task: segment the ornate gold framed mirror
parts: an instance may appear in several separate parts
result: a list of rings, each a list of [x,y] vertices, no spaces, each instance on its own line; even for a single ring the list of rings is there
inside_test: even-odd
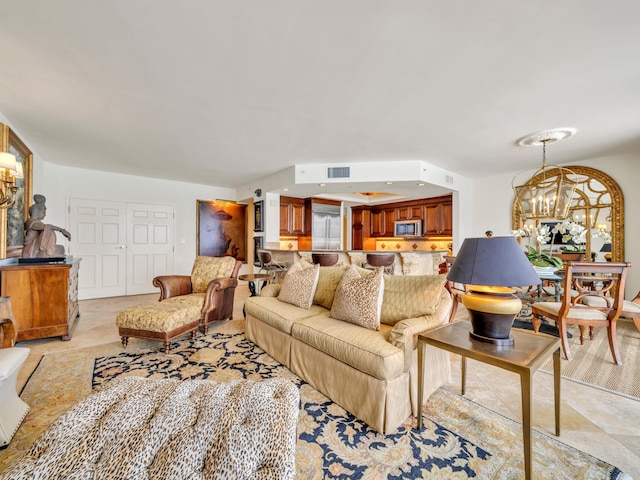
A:
[[[593,259],[597,261],[605,261],[604,252],[609,249],[605,244],[604,235],[592,238],[595,232],[607,232],[611,235],[610,249],[611,256],[606,258],[614,262],[621,262],[625,261],[624,244],[624,198],[623,193],[616,181],[608,175],[601,171],[590,167],[570,166],[569,168],[577,175],[578,185],[571,202],[569,220],[584,226],[587,230],[585,248],[586,260]],[[525,220],[520,210],[518,201],[514,198],[512,209],[512,230],[522,229],[526,226],[536,227],[533,220]],[[557,174],[552,168],[546,172],[547,178]],[[549,217],[550,222],[559,221]],[[535,176],[534,181],[539,180]],[[544,219],[537,222],[545,222]]]
[[[0,209],[0,258],[21,256],[24,239],[24,223],[27,217],[32,196],[32,173],[33,155],[31,151],[9,126],[0,123],[0,151],[12,153],[18,162],[22,164],[23,178],[16,180],[17,190],[15,196],[15,202],[9,209]]]

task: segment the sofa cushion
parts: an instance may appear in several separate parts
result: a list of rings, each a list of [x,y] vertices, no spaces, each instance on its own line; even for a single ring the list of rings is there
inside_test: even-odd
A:
[[[381,311],[380,322],[390,325],[394,325],[401,320],[432,314],[437,310],[441,298],[442,288],[446,280],[445,275],[397,276],[393,275],[384,275],[384,286],[383,301]]]
[[[316,315],[323,312],[327,312],[326,308],[316,305],[312,305],[308,310],[280,301],[274,297],[265,297],[257,296],[248,298],[245,303],[245,310],[247,315],[250,315],[267,324],[287,334],[291,334],[291,325],[300,319]]]
[[[299,263],[295,263],[287,272],[284,278],[278,297],[279,300],[302,308],[308,309],[311,307],[318,282],[319,265],[313,265],[308,268],[303,268]]]
[[[366,329],[356,325],[331,318],[326,314],[303,318],[293,324],[291,333],[294,338],[331,356],[363,372],[380,379],[391,379],[403,373],[404,357],[402,350],[389,343],[386,338],[391,330],[391,326],[383,325],[380,331]]]
[[[338,285],[331,309],[331,317],[375,330],[380,330],[380,315],[384,282],[381,269],[373,272],[368,275],[361,277],[354,265],[347,269]]]
[[[330,309],[332,305],[337,287],[343,275],[348,267],[340,266],[333,266],[329,267],[320,267],[317,289],[314,296],[313,303],[324,307]]]
[[[236,259],[230,256],[220,257],[196,256],[191,274],[192,290],[195,293],[202,293],[206,292],[208,286],[211,281],[223,277],[231,277],[236,263]]]

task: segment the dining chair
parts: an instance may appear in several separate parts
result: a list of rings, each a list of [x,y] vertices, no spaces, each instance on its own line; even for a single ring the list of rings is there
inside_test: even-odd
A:
[[[621,318],[627,318],[633,320],[636,329],[640,332],[640,291],[632,300],[624,300],[623,302],[622,311],[620,315]],[[596,298],[589,298],[584,300],[585,304],[595,307],[600,306],[606,306],[606,302],[604,299]]]
[[[616,323],[623,310],[623,295],[627,271],[631,264],[627,263],[592,262],[568,262],[564,275],[563,292],[559,302],[536,302],[532,306],[534,332],[538,332],[543,316],[556,322],[561,340],[562,348],[566,359],[570,361],[572,357],[569,346],[567,334],[567,325],[578,325],[580,332],[580,343],[584,345],[584,337],[588,327],[591,340],[593,339],[594,327],[603,326],[607,327],[610,350],[616,364],[622,365],[616,333]],[[587,305],[591,298],[597,299],[598,306],[591,306]]]

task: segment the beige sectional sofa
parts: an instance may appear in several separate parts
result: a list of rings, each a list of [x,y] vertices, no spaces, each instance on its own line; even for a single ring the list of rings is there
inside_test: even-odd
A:
[[[368,328],[330,317],[335,291],[347,267],[319,267],[313,303],[308,310],[277,299],[286,283],[266,286],[259,296],[246,299],[246,336],[277,360],[334,401],[379,432],[392,433],[412,414],[416,415],[419,410],[417,403],[417,333],[435,328],[448,322],[453,303],[451,296],[444,286],[444,278],[440,276],[402,276],[384,275],[384,289],[379,330]],[[427,346],[424,398],[450,379],[449,353]],[[361,276],[371,273],[358,268]]]

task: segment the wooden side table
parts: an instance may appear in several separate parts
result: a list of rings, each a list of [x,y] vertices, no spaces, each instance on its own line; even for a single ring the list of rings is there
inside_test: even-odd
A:
[[[237,276],[239,280],[248,282],[248,287],[251,293],[250,297],[257,296],[260,290],[259,283],[260,281],[267,282],[271,281],[273,279],[273,275],[267,274],[245,274]],[[243,305],[243,315],[246,320],[246,311]],[[255,282],[258,282],[258,288],[257,290]]]
[[[248,286],[252,296],[256,296],[259,292],[260,288],[256,289],[255,282],[263,282],[268,282],[273,279],[273,275],[267,274],[242,274],[244,275],[239,275],[238,279],[242,281],[248,281]]]
[[[510,347],[498,346],[469,338],[470,323],[466,321],[457,321],[418,335],[418,401],[420,412],[418,419],[418,429],[422,429],[423,386],[424,380],[424,348],[429,345],[461,355],[461,393],[465,395],[467,358],[469,358],[519,374],[521,383],[525,479],[532,479],[531,407],[532,399],[532,376],[551,354],[553,356],[554,374],[555,436],[560,436],[560,384],[561,380],[560,363],[560,338],[513,328],[514,345]]]

